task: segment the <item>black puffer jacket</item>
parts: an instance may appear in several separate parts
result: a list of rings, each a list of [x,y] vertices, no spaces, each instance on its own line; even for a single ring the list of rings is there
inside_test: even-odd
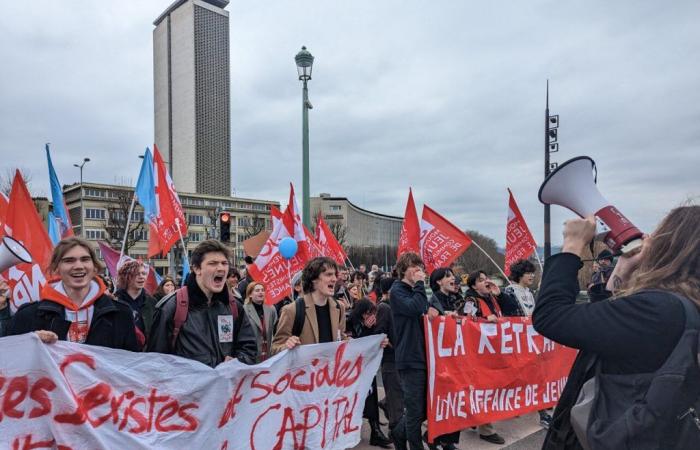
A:
[[[220,342],[219,333],[219,316],[232,316],[227,289],[213,295],[210,303],[196,282],[196,277],[188,277],[186,285],[189,295],[189,307],[186,321],[181,328],[174,348],[170,348],[174,325],[173,321],[176,309],[176,292],[166,296],[157,305],[146,351],[173,354],[201,362],[213,368],[223,362],[226,356],[231,356],[246,364],[254,364],[257,351],[257,346],[254,332],[245,312],[239,302],[235,302],[239,314],[234,324],[233,342]]]
[[[119,300],[115,300],[108,294],[104,294],[95,301],[93,314],[85,344],[101,346],[132,351],[139,351],[134,328],[134,324],[130,307]],[[14,315],[7,335],[16,335],[41,330],[51,331],[57,334],[59,340],[66,340],[71,322],[65,320],[65,307],[53,301],[44,299],[38,302],[28,303],[20,307]]]

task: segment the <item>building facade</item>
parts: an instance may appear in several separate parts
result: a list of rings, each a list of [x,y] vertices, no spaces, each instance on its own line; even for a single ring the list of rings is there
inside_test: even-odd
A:
[[[230,93],[229,47],[229,12],[223,9],[228,4],[228,0],[176,0],[155,20],[153,34],[154,68],[154,83],[155,143],[169,166],[169,172],[178,191],[219,196],[231,196]]]
[[[396,247],[402,227],[403,217],[392,216],[370,211],[359,207],[344,197],[333,197],[329,194],[323,193],[319,197],[311,197],[311,213],[313,218],[317,217],[320,211],[325,221],[331,226],[340,227],[344,232],[344,246],[351,247]]]
[[[269,230],[271,226],[270,207],[273,205],[279,208],[279,203],[270,201],[187,193],[179,193],[188,226],[187,236],[183,236],[189,254],[202,241],[208,239],[218,239],[219,228],[218,219],[219,213],[225,211],[231,214],[231,233],[230,246],[234,254],[234,264],[242,265],[244,256],[242,242],[263,229]],[[124,186],[90,183],[83,183],[82,190],[79,183],[64,187],[64,196],[76,235],[81,235],[92,242],[102,241],[111,244],[113,248],[119,248],[124,237],[124,230],[134,188],[130,186]],[[129,238],[126,245],[132,244],[127,253],[132,257],[147,260],[147,253],[149,234],[149,225],[143,223],[143,209],[137,203],[132,214]],[[165,256],[150,259],[159,274],[166,274],[172,271],[179,271],[181,245],[177,245],[175,260],[170,261]],[[83,208],[81,211],[81,192]],[[139,223],[143,224],[133,229]]]

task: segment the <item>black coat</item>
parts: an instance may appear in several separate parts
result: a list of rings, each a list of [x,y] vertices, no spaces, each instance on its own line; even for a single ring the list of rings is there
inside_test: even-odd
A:
[[[146,351],[173,354],[201,362],[213,368],[224,361],[226,356],[231,356],[246,364],[254,364],[257,353],[257,343],[252,326],[240,303],[235,301],[239,314],[234,324],[233,342],[220,342],[218,316],[231,316],[231,311],[227,289],[213,295],[210,303],[198,285],[195,277],[188,277],[185,288],[189,294],[189,306],[186,321],[181,327],[174,349],[170,347],[174,325],[173,320],[176,308],[176,293],[171,294],[160,301],[157,305]]]
[[[429,301],[429,306],[434,308],[438,311],[440,315],[444,315],[448,311],[456,311],[456,304],[459,299],[456,295],[447,295],[436,289],[433,293]]]
[[[389,345],[383,349],[382,366],[394,369],[396,337],[394,330],[393,319],[392,315],[391,304],[389,300],[380,300],[377,305],[376,322],[375,328],[378,334],[383,333],[387,335],[389,341]]]
[[[403,281],[397,280],[392,286],[390,292],[391,309],[396,339],[395,352],[395,365],[398,370],[413,369],[426,370],[426,363],[424,337],[423,315],[427,312],[428,302],[423,282],[419,281],[412,287]]]
[[[134,328],[133,316],[130,307],[122,302],[104,294],[95,301],[93,314],[85,344],[101,346],[132,351],[139,351]],[[57,334],[59,340],[65,340],[71,323],[65,319],[65,307],[51,300],[43,300],[22,305],[13,316],[8,335],[16,335],[41,330],[51,331]]]
[[[553,255],[545,264],[540,291],[533,316],[534,327],[541,334],[559,343],[580,350],[574,363],[554,414],[543,448],[547,450],[581,448],[570,423],[570,409],[575,403],[582,385],[594,374],[591,368],[594,356],[599,357],[602,364],[601,373],[616,374],[635,374],[655,371],[660,367],[674,348],[684,329],[685,315],[682,304],[675,296],[659,291],[642,291],[626,297],[585,304],[576,304],[576,296],[579,291],[577,276],[582,264],[578,256],[568,253]]]
[[[475,304],[477,310],[476,317],[482,317],[482,313],[478,300],[483,299],[493,315],[497,314],[493,302],[497,302],[503,316],[505,317],[516,316],[520,316],[524,315],[517,299],[514,295],[510,294],[501,288],[499,296],[490,295],[486,297],[480,295],[475,289],[470,288],[466,293],[464,299],[458,299],[456,302],[456,309],[458,313],[463,315],[465,303],[469,301]]]
[[[120,289],[115,292],[115,296],[131,307],[134,317],[134,322],[145,336],[148,337],[152,325],[156,302],[156,299],[148,294],[143,288],[139,295],[135,299],[130,296],[126,289]]]

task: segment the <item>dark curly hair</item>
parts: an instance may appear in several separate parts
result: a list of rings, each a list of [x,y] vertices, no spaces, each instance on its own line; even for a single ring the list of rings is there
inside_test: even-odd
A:
[[[416,253],[412,252],[407,252],[400,255],[396,263],[395,270],[396,270],[398,279],[403,279],[407,269],[413,266],[418,266],[423,267],[424,265],[423,261],[420,256]]]
[[[316,257],[309,261],[305,266],[302,273],[302,291],[305,293],[311,293],[313,290],[313,281],[319,279],[321,274],[328,269],[333,269],[337,277],[338,271],[338,267],[335,261],[328,257]]]
[[[520,259],[510,265],[510,276],[511,280],[517,283],[521,281],[520,280],[525,273],[535,273],[536,269],[533,263],[529,261],[524,259]]]

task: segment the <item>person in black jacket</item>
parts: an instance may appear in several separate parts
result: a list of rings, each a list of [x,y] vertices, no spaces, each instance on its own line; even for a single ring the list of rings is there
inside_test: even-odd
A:
[[[542,335],[579,351],[553,416],[552,422],[543,446],[545,450],[582,448],[570,422],[570,413],[584,382],[594,375],[593,361],[596,357],[601,363],[601,375],[630,376],[653,373],[663,365],[676,345],[685,328],[685,314],[683,306],[676,294],[691,299],[700,309],[700,206],[687,206],[673,209],[651,235],[645,238],[638,254],[620,257],[606,288],[618,297],[586,304],[576,304],[576,297],[579,291],[577,276],[582,266],[581,255],[595,235],[595,217],[570,220],[565,225],[562,252],[546,260],[541,287],[533,317],[534,328]],[[653,433],[644,444],[644,448],[679,448],[672,440],[677,439],[676,414],[664,414],[644,426]],[[696,395],[684,395],[671,391],[662,394],[688,403],[679,410],[686,410],[697,396],[700,380],[694,379],[687,388],[695,389]],[[640,448],[633,444],[629,448]]]
[[[54,249],[48,270],[53,275],[41,289],[41,301],[28,303],[20,307],[13,317],[8,334],[15,335],[35,331],[43,342],[50,343],[60,340],[134,351],[138,350],[132,314],[129,306],[106,293],[106,287],[97,274],[101,267],[94,250],[87,240],[75,237],[70,237],[59,242]]]
[[[385,394],[384,399],[379,403],[379,407],[383,409],[387,418],[391,437],[392,432],[401,417],[404,408],[401,388],[401,384],[398,372],[395,366],[394,348],[396,343],[390,299],[390,289],[396,279],[391,278],[383,278],[380,283],[382,295],[377,305],[376,322],[375,328],[377,332],[386,334],[388,338],[388,345],[384,348],[381,365],[382,378]]]
[[[144,348],[148,336],[152,325],[156,301],[155,298],[148,294],[144,288],[148,274],[147,267],[142,261],[135,260],[131,260],[122,264],[118,271],[117,284],[117,290],[114,295],[120,300],[129,305],[133,314],[134,323],[137,328],[137,339],[141,348]]]
[[[423,323],[423,315],[428,311],[428,301],[424,286],[425,275],[423,261],[416,253],[408,252],[400,256],[396,264],[396,270],[399,277],[391,287],[390,300],[396,340],[395,345],[395,364],[401,379],[405,412],[392,432],[395,448],[399,450],[406,449],[407,440],[411,450],[424,449],[421,434],[421,424],[426,418],[426,388],[427,378]]]
[[[358,338],[382,333],[376,328],[377,319],[376,315],[377,307],[370,299],[365,298],[356,302],[348,320],[349,326],[352,330],[353,337]],[[386,448],[390,448],[391,440],[385,436],[380,427],[376,375],[372,381],[371,390],[366,399],[363,411],[363,417],[367,418],[369,423],[371,432],[370,437],[369,444],[375,446]]]
[[[199,244],[194,250],[191,256],[192,273],[187,277],[186,284],[182,289],[187,289],[189,302],[186,320],[182,324],[173,347],[171,346],[174,326],[174,318],[177,306],[177,291],[161,300],[157,306],[147,346],[147,351],[173,354],[198,361],[213,367],[225,361],[235,358],[246,364],[255,364],[257,345],[254,332],[241,304],[235,299],[233,303],[237,309],[236,320],[234,321],[226,285],[230,256],[230,249],[216,240],[206,240]]]
[[[515,297],[502,290],[480,269],[469,274],[467,283],[468,289],[463,299],[456,302],[456,309],[460,315],[466,315],[485,318],[488,322],[497,322],[498,318],[512,316],[519,316],[523,315],[518,302]]]

